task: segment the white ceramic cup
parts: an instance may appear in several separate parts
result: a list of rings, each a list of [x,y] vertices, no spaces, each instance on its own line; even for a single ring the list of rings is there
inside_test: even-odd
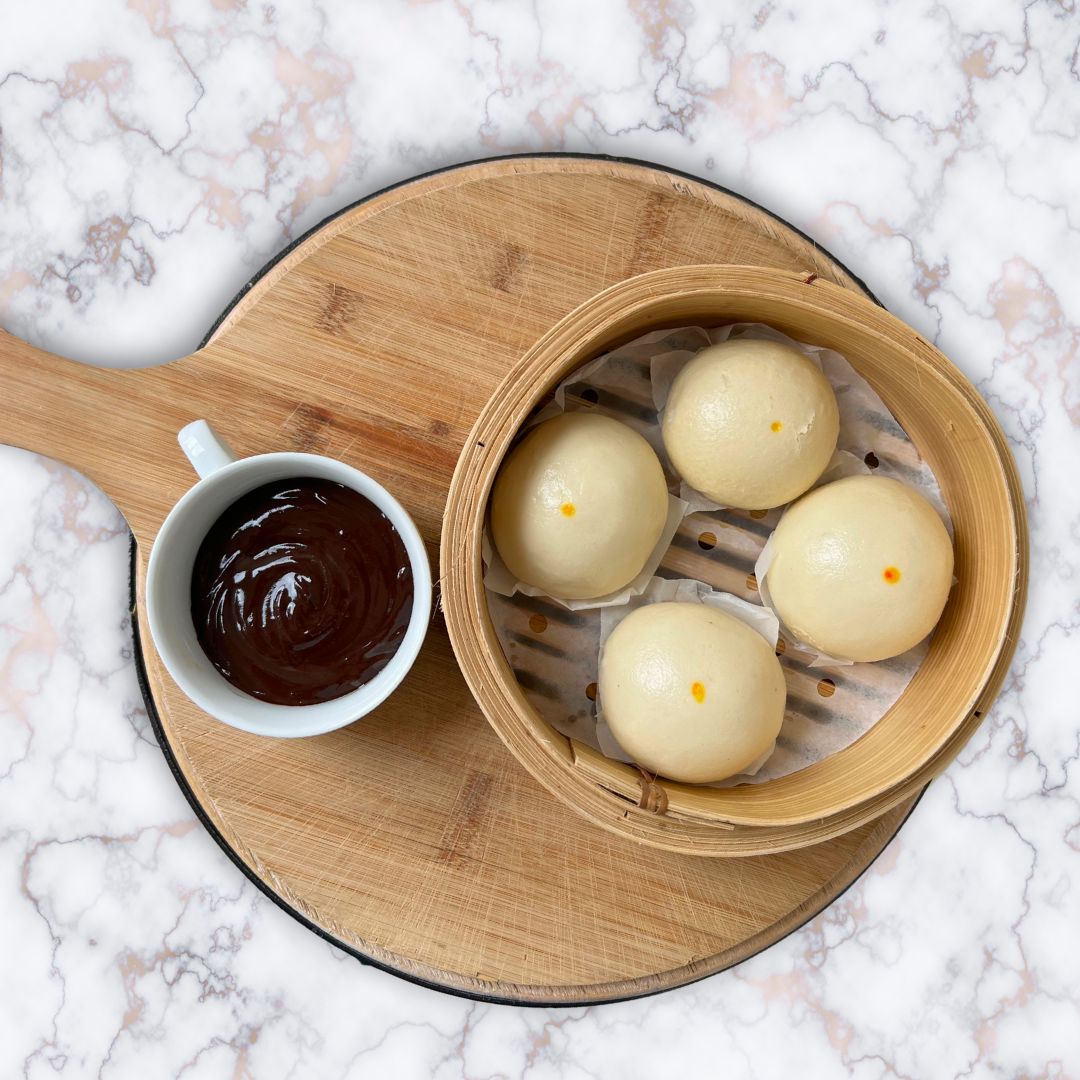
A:
[[[371,712],[396,689],[415,661],[429,625],[432,593],[430,566],[423,540],[407,512],[382,486],[360,471],[338,461],[318,455],[283,452],[236,459],[204,420],[187,425],[179,434],[179,443],[201,479],[177,502],[162,525],[150,555],[146,583],[147,617],[153,641],[168,671],[182,691],[205,712],[234,727],[260,735],[294,737],[320,734],[346,726]],[[311,705],[289,706],[260,701],[229,683],[212,665],[198,642],[191,616],[191,577],[197,549],[214,521],[239,497],[264,483],[296,477],[314,477],[336,481],[362,494],[382,511],[398,531],[409,558],[413,580],[413,607],[403,640],[388,664],[368,682],[339,698]]]

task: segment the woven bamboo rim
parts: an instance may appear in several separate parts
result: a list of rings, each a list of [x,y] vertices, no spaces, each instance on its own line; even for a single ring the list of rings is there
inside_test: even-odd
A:
[[[1004,678],[1015,644],[1026,590],[1027,536],[1021,489],[1005,439],[991,411],[969,382],[942,354],[899,320],[863,297],[815,277],[755,267],[697,266],[656,271],[619,283],[582,304],[548,332],[518,363],[481,413],[459,460],[447,502],[442,544],[443,600],[449,633],[463,673],[490,723],[519,761],[554,794],[591,820],[641,842],[708,855],[744,855],[778,851],[822,841],[872,819],[909,796],[945,767],[974,731]],[[663,793],[645,789],[640,773],[555,732],[530,706],[506,662],[488,614],[480,556],[484,515],[494,475],[523,421],[559,380],[595,356],[652,329],[683,324],[719,324],[732,321],[765,321],[796,338],[840,350],[881,395],[937,475],[956,528],[956,584],[925,661],[902,696],[872,729],[854,744],[805,770],[759,785],[716,790],[660,781]]]

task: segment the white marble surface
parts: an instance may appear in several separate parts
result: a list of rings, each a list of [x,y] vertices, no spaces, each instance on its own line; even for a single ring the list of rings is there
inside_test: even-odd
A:
[[[723,183],[776,209],[851,265],[892,309],[938,343],[984,391],[1011,438],[1030,503],[1033,578],[1027,618],[1006,690],[974,739],[865,879],[808,927],[735,971],[648,1001],[566,1012],[484,1006],[429,992],[360,966],[307,932],[255,892],[197,824],[152,740],[130,660],[125,529],[112,506],[69,471],[17,451],[0,453],[0,1076],[585,1078],[689,1075],[837,1077],[1075,1077],[1080,1075],[1080,582],[1080,287],[1080,17],[1073,2],[817,3],[620,0],[260,3],[250,0],[41,1],[0,7],[0,323],[37,344],[88,361],[137,365],[188,352],[239,285],[290,239],[348,201],[421,170],[475,157],[537,148],[600,151],[660,160]]]

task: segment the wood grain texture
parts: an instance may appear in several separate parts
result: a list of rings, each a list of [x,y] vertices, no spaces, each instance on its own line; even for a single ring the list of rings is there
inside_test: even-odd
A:
[[[544,158],[485,163],[436,175],[396,188],[343,214],[277,263],[231,312],[206,350],[170,365],[131,372],[86,368],[0,336],[0,440],[67,461],[98,483],[122,509],[138,541],[137,590],[141,600],[148,550],[167,511],[194,480],[174,437],[183,423],[205,417],[243,454],[289,449],[327,453],[365,470],[397,495],[418,523],[435,561],[448,486],[462,446],[484,403],[516,362],[560,317],[603,288],[645,270],[703,262],[746,263],[811,272],[851,289],[855,283],[814,246],[759,210],[713,188],[651,168],[599,160]],[[291,742],[256,738],[209,720],[181,695],[158,661],[139,613],[149,683],[174,760],[210,822],[253,874],[297,913],[356,953],[435,986],[507,1000],[542,1003],[604,1000],[663,990],[721,969],[767,946],[821,908],[862,871],[896,829],[913,801],[909,796],[879,819],[805,851],[745,859],[706,859],[645,847],[591,825],[551,797],[507,752],[478,710],[456,664],[441,618],[436,618],[418,664],[397,693],[366,721],[334,734]]]
[[[1014,649],[1027,591],[1027,532],[1021,486],[1004,435],[984,400],[952,364],[913,330],[859,294],[807,274],[757,267],[681,266],[640,275],[591,298],[551,329],[517,364],[479,417],[462,454],[451,486],[443,538],[443,593],[448,627],[465,675],[486,715],[518,759],[563,801],[615,832],[674,850],[719,856],[771,853],[841,834],[923,787],[974,731],[1001,684]],[[642,775],[629,765],[608,760],[555,731],[529,701],[502,651],[490,615],[479,554],[489,492],[503,458],[532,412],[573,370],[618,345],[661,327],[763,321],[802,341],[837,350],[871,383],[934,471],[955,527],[955,584],[922,664],[895,704],[855,743],[804,769],[764,783],[719,789],[662,781],[666,813],[626,812],[625,801],[640,794]]]

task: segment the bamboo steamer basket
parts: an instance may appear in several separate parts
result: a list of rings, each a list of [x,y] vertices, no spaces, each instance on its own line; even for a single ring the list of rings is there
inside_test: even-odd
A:
[[[516,365],[482,411],[461,454],[449,492],[442,538],[442,600],[451,641],[465,677],[488,721],[518,760],[558,798],[594,823],[646,844],[709,856],[762,855],[821,842],[872,820],[919,790],[948,764],[976,729],[1005,676],[1016,642],[1027,585],[1027,537],[1022,493],[1006,440],[989,408],[967,379],[934,347],[874,302],[809,274],[736,266],[691,266],[655,271],[617,284],[588,300],[553,327]],[[901,696],[869,731],[845,749],[790,775],[755,785],[719,789],[655,780],[555,731],[529,703],[502,650],[489,614],[481,560],[481,543],[489,494],[501,462],[523,424],[564,377],[593,358],[650,330],[691,324],[713,326],[736,321],[765,322],[802,341],[840,351],[879,393],[938,478],[955,530],[955,584],[924,661]]]

